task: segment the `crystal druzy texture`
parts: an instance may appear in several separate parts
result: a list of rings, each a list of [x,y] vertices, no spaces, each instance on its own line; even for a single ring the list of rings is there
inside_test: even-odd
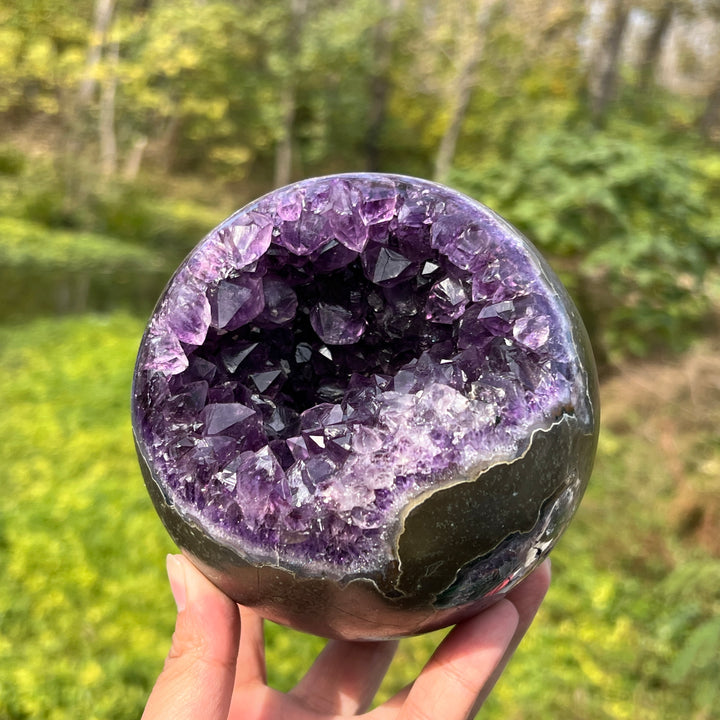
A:
[[[402,176],[356,174],[311,179],[270,193],[226,219],[197,246],[170,281],[151,318],[138,356],[133,393],[133,427],[146,481],[159,512],[174,539],[222,589],[274,619],[325,635],[370,638],[413,633],[451,622],[502,595],[540,562],[573,515],[588,479],[595,449],[597,401],[593,363],[582,326],[562,287],[527,240],[485,206],[440,185]]]

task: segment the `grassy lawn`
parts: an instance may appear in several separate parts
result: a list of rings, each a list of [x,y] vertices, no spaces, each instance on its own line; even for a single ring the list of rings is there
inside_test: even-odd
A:
[[[131,374],[143,323],[125,314],[38,321],[0,328],[0,395],[7,410],[0,418],[0,607],[0,718],[137,718],[162,663],[174,624],[174,605],[164,577],[164,555],[174,549],[147,499],[132,448],[128,411]],[[720,510],[719,368],[717,348],[707,343],[676,365],[634,368],[604,384],[605,422],[594,479],[577,518],[553,555],[554,583],[540,616],[480,717],[529,720],[550,718],[717,719],[720,633]],[[277,688],[291,687],[323,642],[272,625],[268,630],[270,679]],[[380,695],[384,698],[413,677],[443,633],[404,641]]]

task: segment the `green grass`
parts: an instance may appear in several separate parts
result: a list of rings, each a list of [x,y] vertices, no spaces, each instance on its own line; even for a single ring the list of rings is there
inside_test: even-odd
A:
[[[34,321],[25,325],[0,327],[0,397],[9,410],[0,416],[0,709],[0,719],[137,718],[166,654],[174,621],[174,607],[164,575],[164,554],[174,550],[147,498],[134,456],[129,425],[129,385],[143,323],[127,315]],[[552,718],[661,720],[718,718],[717,678],[720,674],[720,560],[681,533],[669,518],[678,492],[677,479],[641,416],[627,412],[624,426],[613,421],[602,437],[595,476],[578,516],[553,555],[554,583],[539,618],[479,717],[527,720]],[[274,626],[268,628],[270,682],[283,689],[291,687],[322,646],[322,641]],[[405,641],[379,696],[387,697],[415,675],[443,633]],[[686,478],[718,487],[712,469],[720,466],[720,447],[713,433],[692,428],[692,461],[680,458]],[[611,396],[610,404],[629,401]]]
[[[0,464],[4,490],[0,504],[1,549],[0,578],[0,718],[127,718],[137,716],[163,654],[172,628],[172,600],[165,589],[160,557],[172,548],[146,500],[133,455],[128,414],[130,378],[141,324],[126,317],[33,322],[23,327],[5,328],[0,335],[0,396],[11,411],[0,416]]]
[[[162,257],[146,248],[99,234],[86,232],[74,232],[48,228],[38,223],[20,219],[0,216],[0,265],[15,270],[31,269],[56,272],[80,271],[99,273],[122,269],[134,271],[164,271],[166,267]]]

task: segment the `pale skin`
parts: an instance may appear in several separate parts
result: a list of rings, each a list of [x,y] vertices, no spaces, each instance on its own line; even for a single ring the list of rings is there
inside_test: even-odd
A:
[[[329,720],[358,716],[373,720],[466,720],[475,716],[529,627],[550,584],[550,566],[548,560],[503,599],[482,613],[457,625],[441,643],[415,681],[379,707],[368,710],[397,648],[397,641],[369,642],[331,640],[296,687],[284,694],[267,686],[262,618],[249,609],[235,604],[180,555],[169,555],[167,564],[171,587],[179,609],[170,652],[145,709],[142,720]]]

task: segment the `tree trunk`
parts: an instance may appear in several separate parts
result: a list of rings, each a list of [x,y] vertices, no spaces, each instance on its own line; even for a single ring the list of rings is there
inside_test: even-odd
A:
[[[113,41],[108,48],[108,56],[109,64],[108,75],[104,80],[101,87],[99,118],[100,162],[102,175],[106,178],[113,176],[116,172],[117,166],[117,146],[115,128],[115,101],[117,82],[117,68],[119,57],[119,42]]]
[[[179,102],[174,102],[174,109],[172,114],[169,118],[161,135],[159,143],[161,163],[162,168],[166,173],[170,173],[174,167],[178,138],[180,137],[181,121]]]
[[[110,25],[114,9],[115,0],[96,0],[94,8],[93,20],[87,57],[85,67],[78,91],[78,106],[83,107],[89,103],[97,83],[96,71],[102,56],[102,51]]]
[[[699,122],[700,131],[705,139],[709,141],[716,141],[720,140],[720,81],[719,79],[709,93],[704,110]]]
[[[274,187],[281,187],[290,183],[292,175],[293,147],[293,130],[296,111],[295,82],[288,82],[281,90],[279,105],[282,111],[282,121],[275,151],[274,174]]]
[[[608,11],[609,19],[606,32],[602,35],[590,68],[589,79],[589,88],[591,116],[594,124],[599,127],[603,125],[608,107],[614,98],[617,89],[619,70],[619,64],[623,38],[627,27],[629,15],[629,9],[623,0],[614,0]]]
[[[97,85],[98,69],[113,15],[115,0],[96,0],[94,7],[93,22],[90,32],[85,66],[76,93],[67,101],[63,115],[66,137],[64,151],[59,161],[65,191],[63,201],[63,212],[71,218],[84,203],[87,192],[87,173],[82,161],[88,157],[83,154],[83,149],[87,144],[87,138],[94,135],[89,107]]]
[[[474,36],[468,44],[468,50],[450,90],[451,109],[450,118],[436,153],[433,176],[436,181],[445,182],[451,168],[461,130],[470,102],[475,84],[475,76],[477,68],[483,56],[486,36],[493,12],[502,0],[492,0],[488,2],[481,2],[476,11]]]
[[[280,92],[279,104],[282,114],[281,124],[277,136],[274,169],[274,187],[280,187],[286,185],[290,182],[292,176],[293,154],[293,138],[296,113],[296,98],[297,72],[294,64],[297,58],[302,30],[308,10],[308,0],[291,0],[290,17],[286,47],[286,56],[289,61],[288,71],[283,85]]]
[[[127,156],[122,173],[123,179],[129,182],[134,181],[137,177],[145,150],[148,144],[148,137],[144,135],[136,139],[130,151]]]
[[[647,93],[654,79],[657,66],[662,53],[664,43],[671,25],[675,9],[675,1],[671,0],[664,3],[656,16],[650,33],[647,38],[640,66],[637,87],[643,93]]]
[[[365,139],[365,147],[366,169],[371,172],[380,170],[380,140],[387,113],[387,105],[390,92],[390,71],[392,59],[393,38],[397,17],[403,8],[404,0],[390,0],[388,13],[376,26],[374,36],[374,53],[375,61],[370,80],[368,121]]]

